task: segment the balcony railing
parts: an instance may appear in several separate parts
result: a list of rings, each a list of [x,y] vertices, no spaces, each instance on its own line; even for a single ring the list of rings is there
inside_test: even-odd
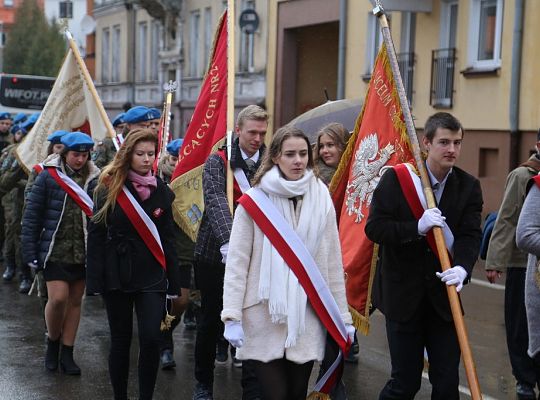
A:
[[[414,53],[398,53],[397,56],[398,63],[401,74],[404,87],[410,106],[412,104],[413,86],[414,67],[415,57]]]
[[[455,57],[456,51],[454,48],[449,48],[445,49],[432,50],[431,88],[430,101],[430,105],[437,108],[451,108],[453,105],[454,81],[454,74],[456,55]]]

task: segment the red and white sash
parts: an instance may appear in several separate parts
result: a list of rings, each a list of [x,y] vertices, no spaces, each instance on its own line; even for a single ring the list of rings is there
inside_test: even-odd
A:
[[[39,163],[35,165],[34,164],[33,170],[35,170],[38,175],[44,170],[44,166],[43,163]]]
[[[422,184],[419,176],[414,172],[409,164],[404,163],[394,166],[394,169],[403,192],[408,204],[416,219],[420,219],[427,207],[427,205],[423,191]],[[448,251],[451,257],[453,254],[453,250],[454,236],[447,224],[445,223],[442,229]],[[438,255],[434,236],[432,231],[430,230],[427,235],[427,241],[434,254]]]
[[[51,176],[56,182],[75,202],[88,217],[92,217],[93,213],[93,202],[89,195],[72,179],[65,174],[60,170],[55,167],[47,167],[47,170]]]
[[[117,198],[117,202],[120,206],[150,251],[165,271],[167,269],[165,256],[157,227],[151,219],[146,213],[125,185]]]
[[[323,393],[328,393],[340,379],[343,366],[343,353],[348,352],[350,345],[345,324],[342,319],[340,310],[328,286],[322,276],[312,256],[298,235],[280,213],[272,202],[260,188],[250,188],[239,200],[239,204],[241,204],[272,244],[298,279],[319,319],[331,336],[336,342],[340,348],[338,357],[326,373],[316,384],[314,390]]]
[[[241,190],[242,194],[246,193],[251,187],[251,185],[243,169],[239,168],[235,168],[233,171],[236,183],[237,183],[240,190]]]

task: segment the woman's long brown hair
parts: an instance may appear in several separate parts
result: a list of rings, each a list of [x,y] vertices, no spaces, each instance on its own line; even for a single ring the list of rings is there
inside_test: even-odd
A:
[[[135,146],[141,142],[150,142],[154,143],[156,154],[157,156],[158,139],[150,129],[135,129],[130,131],[111,163],[103,169],[100,175],[94,196],[94,203],[101,194],[106,193],[106,199],[103,205],[93,217],[93,221],[97,223],[106,221],[108,213],[114,208],[118,196],[123,187],[129,171]]]

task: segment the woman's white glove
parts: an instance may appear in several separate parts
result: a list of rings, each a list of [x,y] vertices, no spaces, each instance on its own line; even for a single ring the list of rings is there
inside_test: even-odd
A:
[[[227,320],[225,323],[224,337],[230,344],[236,348],[241,348],[243,345],[244,337],[244,333],[241,321],[237,321]]]
[[[446,283],[447,286],[455,285],[458,293],[462,288],[464,282],[468,275],[466,271],[463,267],[458,265],[448,269],[442,273],[436,272],[436,276],[441,279],[442,282]]]
[[[422,235],[426,235],[434,226],[443,227],[445,219],[441,212],[438,208],[431,208],[425,210],[422,216],[418,222],[418,233]]]
[[[226,264],[227,257],[229,246],[229,242],[228,242],[224,244],[220,247],[220,252],[222,256],[222,263],[225,264]]]
[[[355,337],[356,329],[352,324],[346,324],[346,329],[348,337],[350,343],[353,343]]]

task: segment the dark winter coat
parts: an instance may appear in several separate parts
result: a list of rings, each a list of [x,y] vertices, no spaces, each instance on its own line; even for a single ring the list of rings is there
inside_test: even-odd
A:
[[[440,262],[427,243],[426,237],[418,234],[418,221],[414,216],[403,193],[394,169],[388,169],[383,175],[374,193],[365,230],[367,237],[374,242],[380,244],[378,274],[374,282],[373,304],[390,320],[403,322],[408,321],[414,316],[424,299],[428,299],[438,314],[446,321],[453,321],[445,285],[434,274],[441,271]],[[481,215],[483,200],[479,181],[461,169],[454,167],[448,178],[438,207],[446,218],[446,222],[454,235],[454,243],[453,266],[460,265],[467,271],[469,278],[477,258],[481,239]]]
[[[134,227],[118,203],[108,215],[106,222],[96,223],[90,221],[88,229],[86,286],[87,294],[102,294],[109,291],[118,290],[125,292],[156,291],[176,295],[180,294],[179,269],[174,245],[173,220],[171,206],[175,195],[162,180],[157,177],[157,188],[153,191],[148,199],[141,201],[130,181],[126,181],[125,185],[157,227],[166,260],[167,272],[162,268]],[[106,197],[99,193],[94,210],[94,215],[103,205]]]
[[[24,264],[37,261],[40,268],[45,268],[55,243],[55,237],[58,231],[66,206],[66,202],[74,202],[47,171],[47,167],[55,167],[66,173],[64,164],[59,155],[48,159],[45,165],[45,170],[37,176],[27,200],[23,216],[21,237],[22,243],[22,254]],[[91,198],[100,172],[92,162],[88,161],[90,171],[83,188]],[[86,234],[87,217],[81,209],[81,223]]]

